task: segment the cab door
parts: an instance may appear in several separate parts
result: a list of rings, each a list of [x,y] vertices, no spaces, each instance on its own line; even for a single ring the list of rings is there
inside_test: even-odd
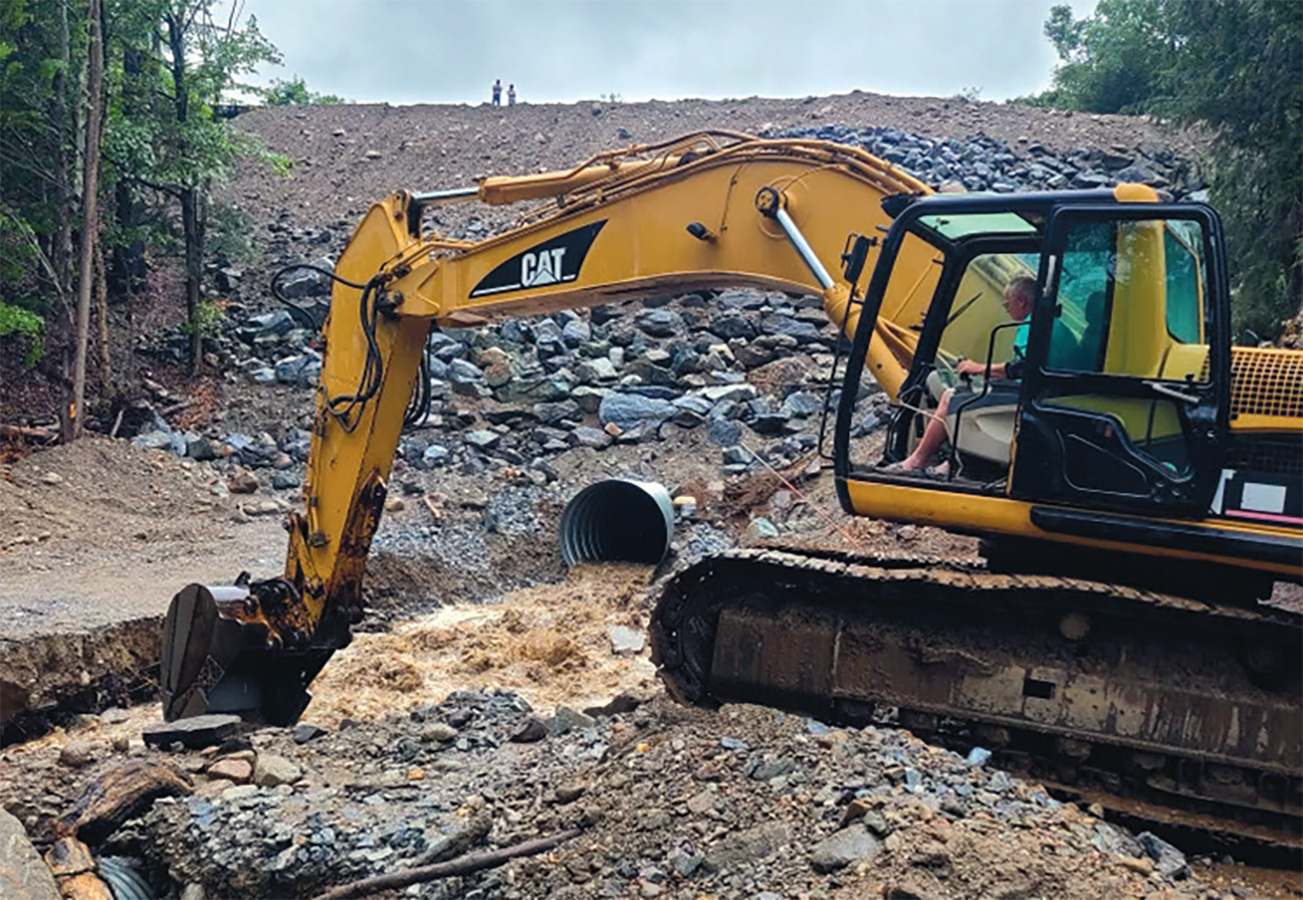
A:
[[[1199,205],[1111,204],[1094,207],[1059,207],[1052,214],[1038,278],[1038,297],[1024,373],[1010,493],[1021,500],[1193,517],[1207,512],[1216,488],[1227,421],[1229,355],[1225,271],[1219,223],[1211,210]]]

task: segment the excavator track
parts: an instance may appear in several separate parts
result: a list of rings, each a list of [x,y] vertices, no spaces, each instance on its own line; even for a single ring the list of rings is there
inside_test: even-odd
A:
[[[1244,842],[1296,856],[1303,848],[1303,734],[1299,652],[1303,642],[1303,616],[1273,607],[1221,605],[1111,584],[1055,576],[998,574],[970,565],[907,557],[865,556],[784,549],[737,550],[708,557],[669,579],[652,617],[653,658],[671,692],[682,702],[710,708],[729,702],[756,703],[806,714],[836,724],[865,725],[895,709],[897,722],[924,738],[954,747],[981,745],[994,751],[996,763],[1126,815],[1206,832],[1228,848]]]

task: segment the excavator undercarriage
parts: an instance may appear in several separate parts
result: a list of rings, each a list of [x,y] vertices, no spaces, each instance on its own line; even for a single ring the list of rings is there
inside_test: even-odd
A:
[[[898,723],[933,741],[992,749],[1000,763],[1075,793],[1180,813],[1180,821],[1222,833],[1297,849],[1303,846],[1303,777],[1289,762],[1303,756],[1303,724],[1297,711],[1303,616],[1271,607],[1222,606],[1118,585],[1051,576],[995,574],[982,567],[906,557],[864,557],[803,549],[743,550],[709,557],[675,576],[662,593],[652,623],[654,656],[671,691],[682,701],[706,707],[731,702],[762,703],[840,724],[863,725],[892,709]]]

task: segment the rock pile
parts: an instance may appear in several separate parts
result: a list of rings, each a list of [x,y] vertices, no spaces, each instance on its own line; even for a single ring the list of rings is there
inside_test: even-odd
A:
[[[454,466],[471,475],[508,466],[532,469],[539,484],[550,480],[545,460],[577,447],[596,448],[658,440],[670,430],[700,428],[718,449],[724,473],[738,473],[766,462],[783,466],[815,447],[823,403],[837,404],[839,395],[825,389],[839,335],[823,314],[818,297],[729,289],[716,295],[690,294],[659,305],[632,303],[592,311],[591,316],[567,310],[537,319],[507,319],[485,327],[432,333],[428,346],[432,398],[429,413],[399,444],[397,457],[418,471]],[[229,482],[231,492],[249,492],[265,481],[277,488],[294,487],[299,479],[286,471],[305,461],[311,437],[299,427],[281,427],[279,439],[270,434],[178,432],[156,415],[133,440],[138,444],[251,470],[272,469],[256,483],[241,474]],[[235,329],[250,353],[280,353],[285,341],[306,342],[306,330],[278,331],[289,317],[282,311],[250,317]],[[242,361],[245,370],[277,373],[275,379],[300,383],[316,377],[320,363],[313,349],[260,368]],[[883,401],[866,390],[863,432],[877,424],[869,409]]]
[[[1160,895],[1174,899],[1206,896],[1178,850],[1150,833],[1137,836],[1052,799],[1042,789],[985,766],[981,753],[963,757],[922,743],[894,728],[842,729],[760,708],[728,707],[719,715],[684,709],[661,698],[641,707],[634,701],[582,712],[564,707],[542,717],[512,693],[465,691],[379,722],[351,723],[328,735],[267,729],[251,735],[257,753],[291,756],[304,778],[270,788],[214,780],[211,760],[192,797],[160,800],[108,850],[144,847],[152,868],[204,886],[210,896],[308,896],[325,885],[434,861],[480,846],[505,846],[579,825],[586,833],[551,856],[420,889],[426,898],[632,897],[813,897],[880,884],[891,897],[1051,896],[1058,898]]]
[[[819,126],[791,128],[781,132],[780,137],[813,138],[857,146],[937,187],[955,184],[970,192],[987,191],[1002,193],[1029,190],[1059,190],[1109,187],[1121,182],[1139,182],[1170,192],[1178,199],[1194,194],[1205,200],[1206,181],[1196,165],[1178,156],[1166,145],[1147,141],[1137,146],[1118,144],[1107,148],[1081,147],[1057,153],[1039,143],[1022,138],[1014,149],[1004,142],[979,133],[964,140],[935,140],[890,127],[853,128],[839,123]]]
[[[222,759],[240,759],[241,750],[208,763],[194,797],[158,801],[129,838],[150,848],[151,861],[179,880],[203,884],[210,896],[309,896],[324,886],[454,856],[483,841],[495,826],[503,834],[522,818],[509,812],[503,799],[518,779],[548,779],[601,757],[607,748],[591,716],[564,708],[545,721],[522,698],[506,692],[458,691],[436,704],[427,704],[380,722],[346,722],[333,734],[305,724],[288,733],[271,729],[252,735],[259,766],[242,784],[223,778]],[[266,759],[275,761],[293,778],[258,780]]]

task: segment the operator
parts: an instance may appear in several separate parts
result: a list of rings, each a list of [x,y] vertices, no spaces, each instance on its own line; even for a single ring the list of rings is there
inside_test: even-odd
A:
[[[492,86],[492,106],[500,106],[501,104],[502,87],[500,78],[496,78]]]
[[[1029,317],[1034,302],[1035,280],[1027,276],[1020,276],[1011,280],[1003,289],[1003,302],[1010,319],[1022,323],[1015,331],[1012,360],[990,366],[989,377],[993,379],[1020,380],[1030,328]],[[926,425],[922,438],[907,458],[886,468],[889,472],[902,472],[923,471],[940,476],[949,475],[949,463],[929,468],[947,438],[946,420],[955,388],[949,388],[941,396],[938,407]],[[988,370],[984,363],[973,360],[962,359],[955,365],[955,373],[961,376],[986,375]]]

